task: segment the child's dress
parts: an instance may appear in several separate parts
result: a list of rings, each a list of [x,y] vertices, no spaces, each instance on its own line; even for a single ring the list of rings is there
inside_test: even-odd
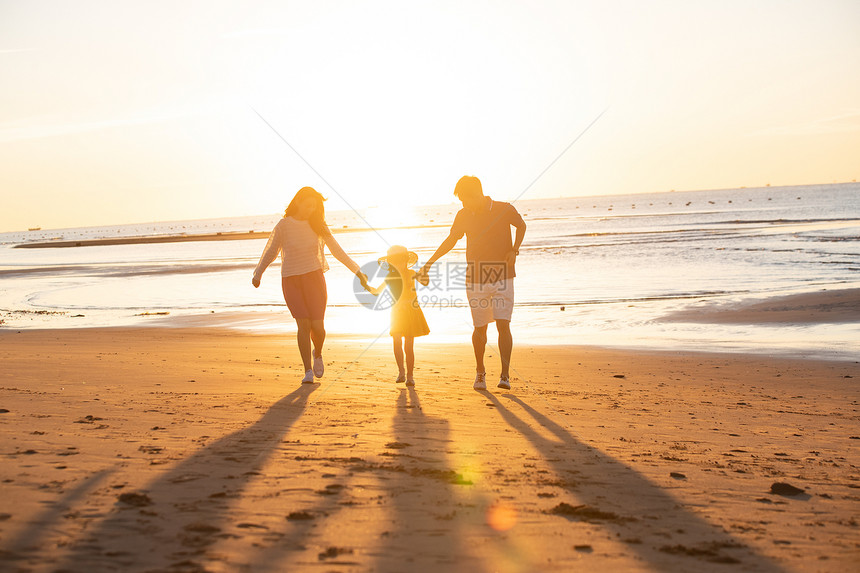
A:
[[[405,269],[405,281],[401,279],[400,275],[392,269],[385,281],[395,302],[391,310],[391,320],[390,335],[394,337],[415,337],[427,335],[430,331],[423,313],[418,303],[415,285],[416,272],[410,269]]]

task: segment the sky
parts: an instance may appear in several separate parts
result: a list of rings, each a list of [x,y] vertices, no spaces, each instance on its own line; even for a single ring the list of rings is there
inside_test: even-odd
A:
[[[279,213],[301,186],[311,185],[328,197],[327,209],[450,203],[455,183],[464,173],[481,177],[486,194],[503,200],[853,181],[860,175],[860,2],[827,0],[545,1],[363,2],[293,1],[0,1],[0,231]]]

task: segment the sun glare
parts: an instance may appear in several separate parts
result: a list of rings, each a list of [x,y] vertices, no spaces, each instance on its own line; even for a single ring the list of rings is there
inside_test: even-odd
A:
[[[516,525],[517,519],[516,509],[511,505],[503,501],[492,504],[487,510],[486,515],[487,522],[495,531],[506,531],[511,529]]]
[[[424,225],[425,221],[421,220],[419,210],[412,206],[402,204],[398,204],[392,201],[379,205],[370,207],[365,210],[363,214],[366,221],[375,228],[382,229],[393,227],[407,227]]]

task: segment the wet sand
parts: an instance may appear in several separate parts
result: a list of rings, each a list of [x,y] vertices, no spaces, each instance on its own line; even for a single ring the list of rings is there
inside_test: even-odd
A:
[[[397,383],[388,338],[370,347],[331,335],[326,346],[327,373],[317,385],[301,385],[296,347],[290,337],[244,334],[226,330],[145,328],[0,332],[0,569],[14,571],[573,571],[848,571],[860,560],[860,423],[857,363],[804,361],[723,354],[642,353],[567,346],[515,348],[513,390],[473,391],[471,347],[416,343],[417,385],[412,391]],[[490,350],[490,382],[498,372],[496,351]]]
[[[669,315],[664,320],[680,322],[694,322],[728,324],[799,324],[822,323],[853,323],[860,322],[860,289],[838,289],[769,298],[763,301],[743,302],[729,305],[706,303]]]

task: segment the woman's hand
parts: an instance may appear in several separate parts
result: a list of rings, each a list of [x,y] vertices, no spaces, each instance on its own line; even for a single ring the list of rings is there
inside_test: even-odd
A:
[[[359,271],[355,273],[357,278],[358,278],[362,287],[366,289],[368,288],[368,279],[366,275],[362,272],[359,269]]]
[[[252,280],[252,284],[255,288],[259,288],[260,284],[260,279],[255,277],[253,277]]]

